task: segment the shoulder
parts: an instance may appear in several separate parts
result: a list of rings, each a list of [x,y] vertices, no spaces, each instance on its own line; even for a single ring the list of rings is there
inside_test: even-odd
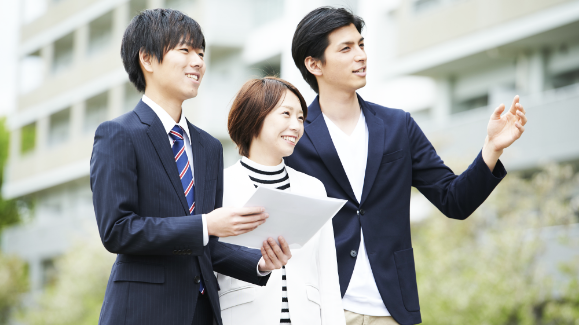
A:
[[[326,197],[327,195],[325,188],[322,182],[318,179],[314,177],[298,171],[289,166],[286,165],[286,168],[290,177],[290,184],[292,188],[296,185],[299,185],[300,188],[307,188],[310,195],[321,196]],[[294,183],[299,182],[299,184]]]
[[[387,107],[372,102],[366,101],[365,100],[366,106],[367,104],[369,108],[375,112],[377,116],[391,118],[389,119],[394,119],[403,121],[408,117],[409,113],[401,109]]]
[[[188,123],[189,127],[192,134],[191,135],[192,138],[198,136],[201,141],[202,145],[211,148],[217,148],[222,149],[222,145],[220,141],[202,129],[189,122]]]

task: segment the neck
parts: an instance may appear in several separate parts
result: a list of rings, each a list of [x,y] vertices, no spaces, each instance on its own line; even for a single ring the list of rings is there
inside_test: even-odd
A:
[[[357,96],[355,91],[345,92],[345,91],[329,87],[320,87],[319,92],[319,101],[322,112],[333,121],[338,122],[357,121],[360,115],[360,111],[361,111]]]
[[[247,158],[259,164],[266,166],[275,166],[279,165],[282,161],[282,157],[273,154],[267,150],[257,145],[251,145]]]
[[[171,96],[168,96],[165,92],[159,91],[159,89],[152,87],[147,87],[145,91],[145,95],[151,99],[168,113],[173,119],[177,124],[180,120],[182,111],[182,101]]]

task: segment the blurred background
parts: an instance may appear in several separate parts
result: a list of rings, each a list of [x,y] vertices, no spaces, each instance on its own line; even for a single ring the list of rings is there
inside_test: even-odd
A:
[[[530,121],[523,136],[501,158],[509,174],[490,197],[466,222],[446,219],[419,192],[412,192],[411,215],[423,324],[579,324],[579,36],[579,0],[103,0],[0,0],[3,15],[0,24],[0,61],[3,65],[0,82],[0,324],[96,324],[114,255],[104,249],[97,234],[88,175],[94,132],[100,123],[132,110],[141,96],[129,82],[119,55],[122,33],[132,17],[142,9],[163,7],[181,10],[200,22],[207,40],[206,61],[208,68],[197,98],[184,102],[184,111],[189,120],[223,142],[226,168],[240,158],[226,131],[227,114],[235,93],[248,78],[276,74],[298,86],[309,103],[316,96],[303,80],[291,57],[291,40],[296,25],[310,10],[325,5],[345,7],[364,18],[367,24],[363,34],[368,55],[368,84],[358,92],[366,100],[410,112],[444,159],[457,174],[463,171],[482,148],[490,114],[501,102],[509,106],[515,94],[519,94]]]

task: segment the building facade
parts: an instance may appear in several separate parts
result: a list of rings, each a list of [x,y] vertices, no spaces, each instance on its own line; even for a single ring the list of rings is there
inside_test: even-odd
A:
[[[309,102],[316,96],[302,79],[291,58],[291,39],[296,25],[307,12],[322,5],[346,6],[363,17],[367,24],[364,34],[369,60],[368,85],[359,92],[366,100],[410,111],[444,158],[472,160],[483,145],[488,119],[494,107],[503,102],[508,105],[515,94],[520,94],[531,121],[523,138],[506,151],[503,159],[509,170],[532,168],[546,161],[576,161],[579,157],[579,129],[572,123],[579,118],[579,1],[573,0],[392,0],[388,1],[368,0],[330,1],[322,0],[39,0],[44,2],[44,11],[20,27],[18,108],[8,119],[11,135],[10,152],[3,193],[6,198],[20,198],[33,203],[28,222],[6,230],[2,237],[2,250],[17,254],[29,262],[32,290],[40,290],[49,280],[55,258],[70,248],[71,238],[95,227],[88,175],[94,132],[98,124],[132,110],[141,96],[128,81],[119,54],[122,34],[130,19],[142,9],[164,7],[182,10],[201,23],[207,40],[206,58],[207,70],[198,97],[183,103],[187,119],[223,141],[226,167],[239,158],[226,130],[227,115],[235,93],[248,78],[276,74],[295,84]],[[416,197],[413,209],[417,215],[428,208]]]

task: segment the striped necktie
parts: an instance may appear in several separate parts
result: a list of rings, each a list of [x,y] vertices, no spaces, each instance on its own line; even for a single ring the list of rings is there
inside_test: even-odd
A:
[[[169,133],[169,135],[173,140],[172,150],[173,152],[183,189],[189,208],[189,213],[193,214],[195,207],[194,180],[189,160],[185,148],[184,138],[183,134],[184,130],[179,125],[175,125]],[[204,291],[203,282],[201,280],[199,290],[203,295]]]

